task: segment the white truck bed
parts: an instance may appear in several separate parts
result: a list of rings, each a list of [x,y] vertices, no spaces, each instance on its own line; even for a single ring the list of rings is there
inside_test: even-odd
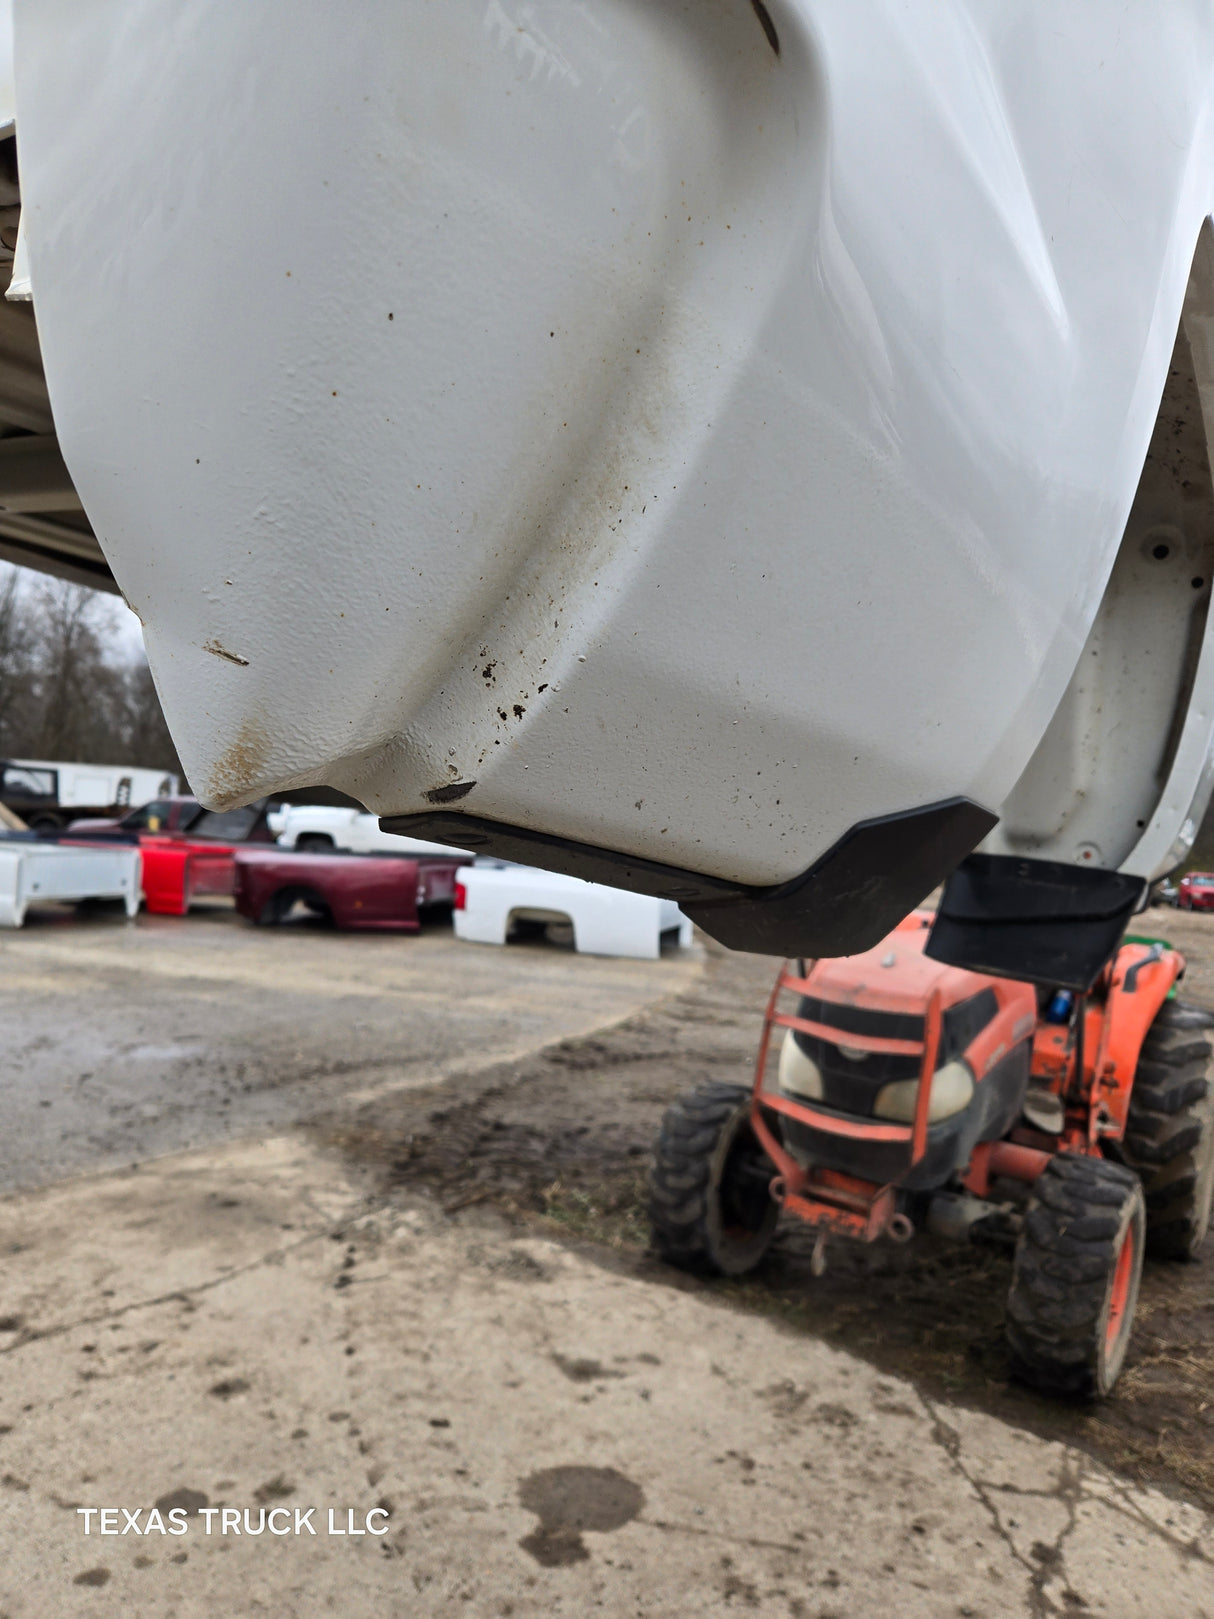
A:
[[[13,840],[0,843],[0,927],[21,928],[28,907],[45,902],[76,902],[87,899],[123,899],[128,917],[135,917],[140,904],[141,856],[138,847],[73,847],[56,844]]]
[[[458,877],[465,896],[454,912],[455,934],[464,941],[504,945],[513,921],[572,923],[575,949],[580,953],[650,959],[659,958],[661,934],[677,928],[679,945],[686,948],[692,941],[692,925],[673,902],[617,889],[550,872],[511,864],[485,863],[466,868]]]
[[[407,856],[462,853],[451,846],[383,831],[377,816],[350,808],[304,805],[288,805],[276,813],[278,843],[285,848],[329,848],[356,853],[380,853]]]
[[[1155,878],[1183,859],[1214,783],[1214,36],[1205,7],[1009,7],[797,0],[660,5],[624,0],[256,5],[18,0],[13,31],[22,210],[14,298],[32,297],[63,466],[145,631],[149,660],[189,782],[213,808],[323,782],[400,824],[398,830],[669,897],[727,943],[797,955],[867,949],[970,850]]]

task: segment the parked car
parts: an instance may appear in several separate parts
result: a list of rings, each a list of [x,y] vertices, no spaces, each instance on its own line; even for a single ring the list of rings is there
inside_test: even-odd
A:
[[[1191,872],[1182,877],[1178,885],[1177,905],[1182,909],[1193,910],[1214,910],[1214,873],[1204,872]]]
[[[419,932],[421,908],[454,904],[457,874],[472,858],[460,853],[414,858],[328,853],[299,853],[289,850],[243,847],[234,851],[234,889],[237,911],[254,922],[271,925],[283,921],[298,902],[318,915],[329,916],[338,928]]]
[[[269,800],[260,800],[247,807],[223,811],[206,811],[196,798],[188,796],[166,797],[156,799],[121,817],[73,820],[68,828],[70,836],[82,836],[114,832],[157,835],[187,836],[191,839],[214,840],[232,843],[247,842],[273,842],[273,835],[269,822]]]
[[[194,797],[187,796],[157,798],[121,816],[95,817],[72,819],[67,829],[70,836],[86,836],[102,833],[184,833],[192,820],[197,818],[203,808]]]
[[[1165,905],[1174,907],[1178,904],[1179,892],[1177,885],[1167,878],[1153,885],[1150,894],[1150,903],[1156,905]]]
[[[657,959],[663,934],[676,932],[679,945],[691,944],[692,924],[673,901],[625,891],[571,877],[509,863],[483,860],[460,875],[456,888],[454,923],[456,936],[467,941],[504,945],[512,934],[572,928],[574,947],[579,953]]]
[[[308,851],[345,851],[353,853],[380,853],[410,857],[420,855],[457,855],[464,852],[446,845],[384,832],[380,829],[378,817],[357,809],[302,805],[283,805],[274,819],[282,821],[278,841],[282,847]]]
[[[130,805],[176,793],[177,777],[161,771],[131,767],[26,759],[0,760],[0,802],[23,817],[32,830],[39,832],[60,831],[83,812],[115,809],[123,813]]]

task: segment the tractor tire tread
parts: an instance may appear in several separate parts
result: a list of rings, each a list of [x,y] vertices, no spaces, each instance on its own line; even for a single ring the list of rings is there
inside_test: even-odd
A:
[[[1190,1157],[1187,1172],[1178,1176],[1164,1187],[1154,1188],[1146,1194],[1146,1206],[1152,1224],[1164,1224],[1176,1217],[1175,1213],[1191,1196],[1196,1186],[1198,1176],[1195,1164]]]
[[[1209,1093],[1210,1086],[1204,1072],[1196,1072],[1189,1078],[1165,1071],[1158,1076],[1145,1072],[1146,1065],[1140,1065],[1134,1088],[1140,1109],[1164,1117],[1173,1116],[1197,1102],[1204,1100]]]
[[[1156,1020],[1155,1027],[1161,1029],[1166,1029],[1178,1027],[1198,1027],[1214,1029],[1214,1012],[1178,998],[1174,998],[1165,1002]]]
[[[1117,1238],[1125,1223],[1127,1203],[1142,1198],[1134,1172],[1108,1160],[1061,1154],[1053,1158],[1037,1182],[1017,1247],[1007,1309],[1006,1338],[1015,1371],[1035,1386],[1062,1394],[1089,1395],[1099,1392],[1100,1319],[1115,1259]]]
[[[713,1163],[721,1137],[741,1108],[749,1104],[750,1087],[714,1081],[669,1105],[655,1145],[649,1180],[649,1216],[653,1248],[666,1261],[682,1269],[711,1274],[721,1274],[727,1268],[713,1250],[710,1221]]]
[[[1038,1267],[1042,1275],[1058,1281],[1072,1287],[1093,1281],[1105,1275],[1105,1261],[1101,1255],[1090,1253],[1075,1253],[1071,1254],[1053,1253],[1043,1249],[1038,1254]]]
[[[1123,1146],[1127,1157],[1131,1157],[1139,1169],[1163,1167],[1194,1148],[1200,1142],[1203,1131],[1202,1120],[1182,1117],[1169,1132],[1157,1127],[1149,1133],[1145,1128],[1127,1128]]]
[[[1214,1028],[1214,1015],[1177,999],[1164,1003],[1144,1041],[1130,1101],[1120,1156],[1138,1173],[1143,1183],[1148,1217],[1148,1251],[1156,1257],[1178,1259],[1194,1258],[1208,1219],[1207,1203],[1214,1150],[1214,1122],[1211,1118],[1209,1066],[1213,1048],[1206,1032]]]

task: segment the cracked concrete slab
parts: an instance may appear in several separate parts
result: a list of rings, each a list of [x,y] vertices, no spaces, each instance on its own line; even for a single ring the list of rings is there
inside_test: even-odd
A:
[[[922,1395],[910,1384],[695,1285],[659,1289],[603,1253],[519,1232],[479,1207],[448,1218],[434,1204],[370,1197],[342,1162],[296,1134],[222,1146],[0,1202],[0,1544],[0,1611],[9,1616],[263,1614],[581,1616],[594,1612],[662,1619],[749,1612],[797,1619],[1013,1619],[1091,1613],[1114,1619],[1214,1619],[1214,1524],[1201,1512],[1114,1476],[1077,1451]],[[78,1506],[150,1508],[158,1501],[202,1508],[304,1510],[389,1514],[384,1536],[222,1535],[192,1515],[185,1535],[84,1535]]]

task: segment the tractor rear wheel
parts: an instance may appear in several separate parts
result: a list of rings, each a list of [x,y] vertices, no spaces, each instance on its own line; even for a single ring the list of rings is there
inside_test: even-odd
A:
[[[1141,1177],[1146,1201],[1148,1251],[1156,1257],[1185,1260],[1194,1258],[1210,1224],[1214,1193],[1214,1113],[1207,1074],[1212,1048],[1206,1031],[1214,1024],[1212,1015],[1175,999],[1164,1003],[1144,1040],[1132,1089],[1121,1156]]]
[[[1131,1333],[1144,1255],[1145,1211],[1142,1188],[1134,1171],[1106,1160],[1061,1154],[1053,1158],[1037,1180],[1017,1244],[1007,1310],[1006,1335],[1015,1371],[1025,1380],[1051,1393],[1094,1397],[1108,1394],[1121,1370]]]
[[[733,1276],[755,1269],[772,1241],[780,1211],[768,1188],[776,1171],[757,1140],[751,1122],[751,1090],[743,1087],[714,1082],[671,1105],[663,1120],[651,1167],[649,1211],[654,1249],[668,1262],[690,1270]]]

